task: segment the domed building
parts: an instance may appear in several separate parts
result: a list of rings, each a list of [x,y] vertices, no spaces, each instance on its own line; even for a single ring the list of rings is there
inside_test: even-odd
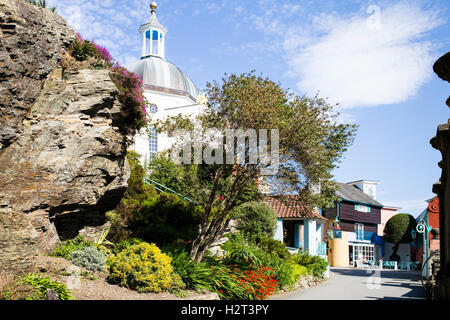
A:
[[[205,100],[200,94],[199,90],[192,80],[175,65],[165,60],[165,41],[167,30],[164,26],[160,24],[156,16],[156,3],[152,2],[150,6],[151,10],[150,20],[145,24],[140,26],[139,32],[142,36],[142,56],[140,60],[125,67],[129,70],[139,75],[143,81],[144,91],[144,96],[151,105],[147,110],[153,120],[161,120],[171,116],[181,115],[194,117],[202,111],[205,106],[200,102]],[[165,134],[158,134],[154,128],[150,128],[150,135],[143,129],[135,138],[135,143],[132,149],[141,155],[141,159],[143,163],[150,161],[155,155],[168,149],[171,145],[169,137]]]

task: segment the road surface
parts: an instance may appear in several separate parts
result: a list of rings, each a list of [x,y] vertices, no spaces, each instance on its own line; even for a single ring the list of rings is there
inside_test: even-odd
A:
[[[293,292],[276,295],[270,298],[272,300],[383,300],[426,299],[426,294],[420,280],[420,274],[416,272],[399,271],[362,269],[350,268],[331,268],[330,273],[330,278],[325,282],[315,287],[306,289],[301,289]]]

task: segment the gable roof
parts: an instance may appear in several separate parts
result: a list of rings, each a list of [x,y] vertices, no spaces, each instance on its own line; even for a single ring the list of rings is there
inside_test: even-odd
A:
[[[295,218],[301,220],[317,220],[325,222],[327,221],[327,219],[311,208],[303,205],[298,199],[296,195],[285,195],[281,196],[268,196],[263,199],[276,213],[278,218]]]
[[[344,183],[341,183],[337,182],[337,184],[339,188],[336,192],[336,194],[340,199],[355,202],[371,205],[379,207],[383,207],[383,205],[365,193],[355,186]]]

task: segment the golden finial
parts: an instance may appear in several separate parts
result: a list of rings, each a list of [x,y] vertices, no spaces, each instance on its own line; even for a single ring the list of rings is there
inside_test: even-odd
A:
[[[150,7],[152,12],[156,12],[157,7],[158,7],[157,3],[153,1],[152,3],[151,1]]]

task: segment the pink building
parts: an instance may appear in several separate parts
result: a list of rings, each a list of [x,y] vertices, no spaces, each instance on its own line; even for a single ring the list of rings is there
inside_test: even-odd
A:
[[[378,226],[377,230],[377,234],[382,237],[385,225],[389,219],[398,213],[398,210],[401,208],[395,207],[390,207],[386,206],[381,209],[381,222]]]

